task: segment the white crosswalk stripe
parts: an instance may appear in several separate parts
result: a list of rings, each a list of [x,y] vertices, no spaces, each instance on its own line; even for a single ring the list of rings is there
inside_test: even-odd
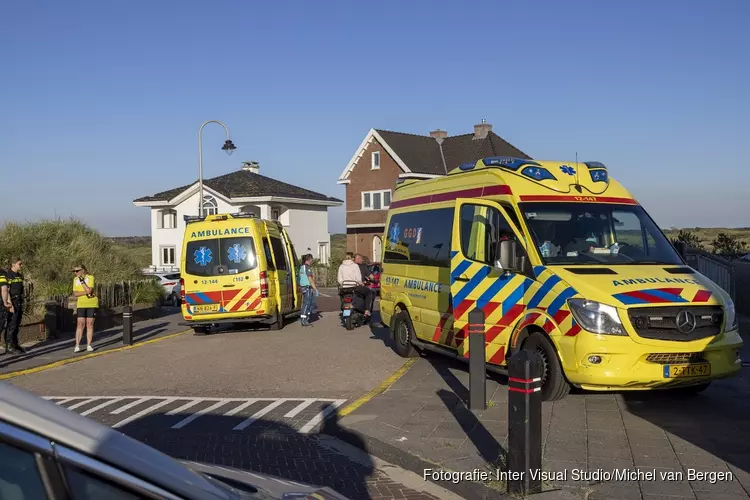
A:
[[[90,418],[99,420],[114,428],[121,428],[130,423],[146,417],[156,418],[155,422],[166,422],[165,427],[169,429],[183,429],[205,416],[240,418],[240,424],[236,420],[225,429],[216,429],[231,432],[240,432],[252,427],[261,419],[274,421],[291,427],[301,433],[309,433],[313,430],[345,403],[346,399],[306,398],[238,398],[142,395],[122,396],[44,396],[44,398]]]

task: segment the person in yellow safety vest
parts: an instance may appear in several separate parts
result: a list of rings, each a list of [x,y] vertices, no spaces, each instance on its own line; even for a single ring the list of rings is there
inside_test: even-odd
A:
[[[23,316],[24,288],[24,278],[20,271],[23,267],[23,263],[20,257],[15,257],[10,260],[10,268],[5,275],[8,285],[9,304],[5,303],[10,314],[7,320],[7,326],[5,338],[5,345],[6,353],[16,354],[26,352],[19,344],[18,336]]]
[[[5,332],[7,318],[8,314],[7,312],[12,306],[10,299],[7,278],[4,270],[0,269],[0,336],[3,336]],[[9,349],[7,344],[2,354],[8,353]]]
[[[73,282],[73,290],[74,294],[77,298],[77,324],[74,353],[80,352],[80,344],[83,334],[84,327],[87,332],[87,351],[91,352],[95,351],[92,345],[93,340],[95,316],[99,305],[98,297],[95,295],[94,286],[95,286],[94,275],[88,273],[86,267],[82,265],[73,266],[72,272],[76,273]]]

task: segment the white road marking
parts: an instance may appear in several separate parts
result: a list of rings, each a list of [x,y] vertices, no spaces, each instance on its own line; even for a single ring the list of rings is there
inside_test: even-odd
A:
[[[244,403],[225,413],[223,416],[232,416],[236,414],[258,401],[257,399],[250,399]]]
[[[285,400],[277,400],[264,408],[260,410],[253,415],[233,428],[233,430],[243,430],[254,422],[259,418],[264,415],[268,413],[285,402]]]
[[[174,429],[178,429],[183,427],[189,423],[203,415],[212,411],[228,403],[228,401],[224,400],[219,400],[218,402],[211,406],[205,408],[185,418],[170,428]]]
[[[166,413],[166,415],[171,416],[177,414],[194,406],[202,402],[203,401],[196,400],[192,400],[177,408],[170,411]]]
[[[113,414],[119,414],[124,412],[138,405],[147,401],[153,398],[147,397],[140,397],[140,398],[117,409],[110,412]]]
[[[83,401],[67,407],[68,410],[73,410],[84,405],[97,400],[101,398],[90,398]]]
[[[116,397],[116,398],[109,400],[81,413],[82,416],[86,416],[99,410],[105,408],[105,407],[125,399],[126,398],[120,397]]]
[[[335,400],[313,418],[298,431],[303,434],[310,432],[314,427],[322,422],[326,418],[347,400]]]
[[[316,400],[314,399],[307,399],[302,402],[296,407],[283,416],[286,418],[292,418],[309,406]]]
[[[72,401],[78,401],[66,409],[74,410],[93,402],[99,402],[92,407],[80,413],[84,417],[106,408],[114,406],[110,414],[115,415],[122,414],[139,406],[144,405],[140,410],[116,423],[111,427],[118,428],[172,403],[183,402],[181,406],[164,414],[171,416],[186,412],[200,403],[211,403],[204,408],[186,415],[182,420],[171,426],[172,429],[181,429],[202,416],[220,410],[215,414],[227,417],[236,415],[256,403],[266,403],[251,416],[232,428],[237,432],[245,429],[264,416],[285,403],[295,403],[297,404],[281,417],[275,418],[282,424],[284,419],[294,418],[315,403],[328,403],[325,409],[316,414],[311,420],[304,424],[298,432],[307,433],[327,418],[347,400],[343,399],[313,398],[235,398],[141,395],[129,395],[127,396],[41,396],[45,399],[52,401],[59,405]],[[233,403],[237,404],[222,414],[220,408]],[[122,406],[117,406],[127,400],[130,401]]]
[[[114,428],[122,427],[128,423],[138,419],[153,411],[166,405],[171,403],[178,398],[168,398],[155,404],[140,411],[129,417],[128,417],[112,426]]]

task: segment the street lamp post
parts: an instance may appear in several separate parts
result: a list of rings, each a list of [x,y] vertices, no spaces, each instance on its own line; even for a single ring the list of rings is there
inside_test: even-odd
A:
[[[210,123],[215,123],[221,125],[225,130],[227,139],[221,149],[225,151],[227,155],[231,155],[237,147],[231,142],[230,135],[228,128],[222,122],[215,120],[209,120],[202,124],[199,130],[199,205],[199,211],[198,215],[199,217],[203,215],[203,186],[202,163],[202,131],[205,126]]]

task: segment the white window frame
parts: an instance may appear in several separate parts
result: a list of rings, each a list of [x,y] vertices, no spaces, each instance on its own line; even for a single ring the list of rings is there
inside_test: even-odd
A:
[[[214,196],[210,195],[204,195],[203,200],[203,216],[214,215],[218,214],[218,202]]]
[[[160,229],[177,229],[177,211],[173,209],[164,209],[160,211]],[[168,226],[166,223],[168,219],[170,223]]]
[[[388,210],[389,206],[392,201],[392,193],[391,189],[383,189],[385,190],[363,191],[361,194],[361,210]],[[381,208],[377,209],[373,208],[373,194],[380,194],[381,198]],[[384,196],[385,192],[389,194],[390,201],[387,206],[384,202]],[[369,194],[370,202],[369,207],[365,205],[365,194]]]
[[[371,153],[371,170],[378,170],[380,169],[380,165],[381,155],[379,151],[375,151]],[[377,167],[376,165],[377,162]]]
[[[321,264],[327,265],[329,261],[329,242],[323,241],[318,241],[318,258]]]
[[[167,246],[160,246],[160,261],[162,266],[174,266],[176,261],[176,247],[171,245]],[[172,262],[167,262],[164,257],[165,257],[165,250],[172,250]]]

